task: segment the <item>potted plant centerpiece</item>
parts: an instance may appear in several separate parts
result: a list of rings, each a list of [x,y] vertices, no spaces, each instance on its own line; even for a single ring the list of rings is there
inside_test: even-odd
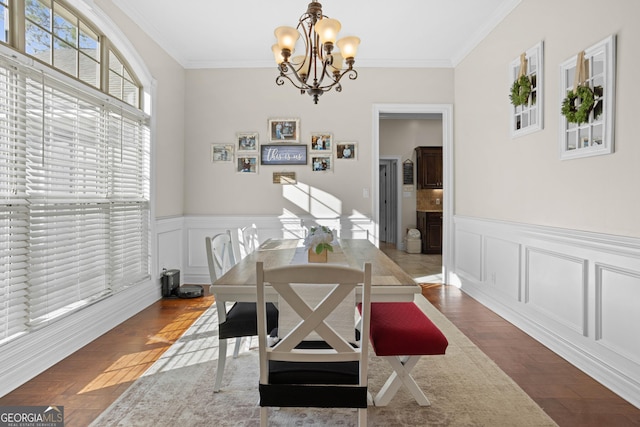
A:
[[[327,262],[327,251],[333,252],[334,234],[332,230],[325,226],[320,226],[318,227],[311,227],[309,234],[305,237],[304,244],[307,249],[308,247],[308,262]]]

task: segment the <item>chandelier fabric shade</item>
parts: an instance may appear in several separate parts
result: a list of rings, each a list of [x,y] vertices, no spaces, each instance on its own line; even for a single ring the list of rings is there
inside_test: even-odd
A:
[[[271,47],[280,73],[276,79],[276,85],[283,86],[288,79],[302,94],[306,93],[311,96],[316,105],[322,94],[334,88],[339,93],[342,89],[341,80],[346,74],[350,80],[355,80],[358,75],[353,66],[360,41],[359,37],[349,36],[336,40],[341,29],[341,23],[322,14],[322,5],[318,2],[310,2],[306,13],[302,15],[296,28],[287,26],[277,27],[274,32],[278,42]],[[301,44],[301,55],[293,56],[297,48]]]

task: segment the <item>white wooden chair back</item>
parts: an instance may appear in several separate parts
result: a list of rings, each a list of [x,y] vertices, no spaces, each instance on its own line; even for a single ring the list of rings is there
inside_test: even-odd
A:
[[[208,265],[211,283],[212,284],[236,264],[236,259],[234,253],[231,232],[232,231],[228,230],[224,233],[220,233],[212,237],[207,236],[205,240]],[[219,348],[218,361],[216,372],[216,377],[213,390],[215,392],[220,391],[224,369],[226,363],[227,343],[227,339],[218,337]],[[218,317],[218,323],[221,324],[227,320],[227,305],[224,300],[216,298],[215,301]],[[234,352],[234,358],[238,356],[241,345],[241,337],[237,337]]]
[[[228,230],[224,233],[217,234],[213,237],[206,237],[206,244],[207,258],[211,283],[215,282],[219,278],[231,268],[236,262],[232,246],[231,232]]]
[[[364,270],[330,264],[304,265],[293,265],[265,270],[262,262],[257,262],[257,297],[258,329],[260,360],[260,383],[268,384],[268,360],[304,362],[315,362],[360,361],[360,385],[366,386],[369,331],[370,293],[371,283],[371,263],[364,264]],[[265,303],[265,289],[268,285],[273,288],[292,310],[300,316],[301,320],[291,330],[284,334],[279,331],[279,342],[273,347],[267,346],[267,339]],[[350,300],[350,305],[340,303],[354,293],[357,286],[362,288],[361,341],[358,347],[352,346],[355,336],[355,299]],[[345,336],[337,332],[329,319],[334,311],[343,309],[351,320]],[[332,348],[329,349],[296,349],[297,345],[308,339],[309,333],[315,333]],[[304,294],[305,288],[312,288],[317,300],[317,284],[332,285],[327,295],[322,297],[317,305],[310,304]]]
[[[255,224],[251,224],[253,225],[241,228],[241,239],[242,247],[244,252],[242,255],[243,257],[251,253],[257,249],[260,244],[258,236],[258,230]]]

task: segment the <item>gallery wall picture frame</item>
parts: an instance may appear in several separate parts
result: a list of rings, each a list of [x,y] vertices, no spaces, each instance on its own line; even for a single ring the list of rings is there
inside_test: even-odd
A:
[[[332,152],[333,146],[333,134],[326,132],[312,132],[310,137],[311,147],[312,152],[318,151],[319,152]]]
[[[358,150],[356,142],[340,142],[336,144],[336,158],[342,160],[353,160],[357,159],[357,154]]]
[[[258,155],[238,155],[236,165],[236,171],[239,173],[243,173],[258,174]]]
[[[308,146],[305,144],[264,144],[260,146],[260,163],[263,165],[307,165],[307,150]]]
[[[332,156],[329,154],[324,155],[322,154],[318,154],[314,153],[311,157],[311,166],[313,172],[329,172],[333,171],[332,164]]]
[[[274,184],[289,185],[297,184],[296,173],[294,172],[273,172],[272,177],[272,181]]]
[[[300,124],[300,120],[297,118],[274,118],[268,120],[268,124],[269,142],[300,142],[299,136]]]
[[[221,144],[215,143],[211,145],[211,161],[214,163],[232,163],[234,158],[234,144]]]
[[[236,136],[237,146],[237,152],[257,152],[259,144],[259,132],[237,132]]]

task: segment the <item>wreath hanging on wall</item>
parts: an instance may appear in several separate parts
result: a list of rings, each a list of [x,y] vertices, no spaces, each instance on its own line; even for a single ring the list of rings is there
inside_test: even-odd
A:
[[[589,113],[590,113],[594,105],[594,94],[591,88],[585,85],[580,85],[574,90],[569,91],[562,103],[561,113],[566,117],[568,122],[578,124],[588,122]],[[576,104],[579,99],[579,103],[577,106]]]
[[[516,79],[512,84],[510,97],[511,103],[515,106],[523,105],[527,103],[532,90],[531,81],[527,75],[523,75]]]

